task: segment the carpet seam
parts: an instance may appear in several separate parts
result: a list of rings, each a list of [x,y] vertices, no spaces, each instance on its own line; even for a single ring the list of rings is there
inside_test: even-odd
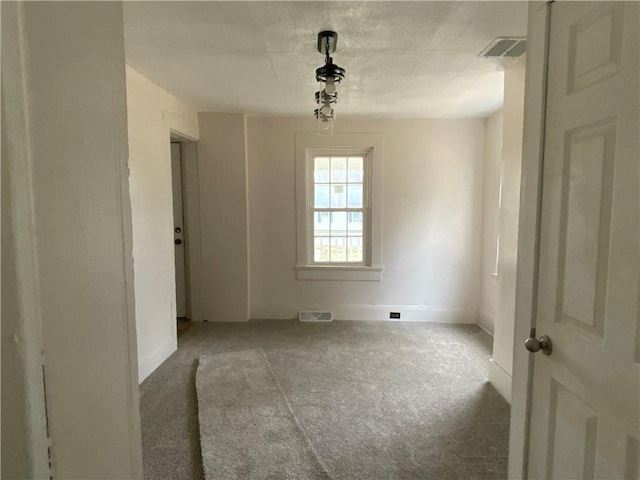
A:
[[[298,418],[293,409],[289,399],[282,387],[274,372],[271,364],[262,346],[260,346],[260,350],[263,356],[271,374],[286,403],[287,407],[291,414],[296,424],[300,430],[309,448],[323,470],[330,480],[334,479],[330,473],[328,468],[314,447],[304,428],[302,426]]]

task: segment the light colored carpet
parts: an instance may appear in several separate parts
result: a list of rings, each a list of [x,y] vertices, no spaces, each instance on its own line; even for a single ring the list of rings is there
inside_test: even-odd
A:
[[[206,480],[280,479],[317,480],[329,478],[300,426],[285,396],[273,375],[262,350],[247,350],[200,357],[196,377],[202,459]]]
[[[475,325],[455,325],[395,322],[340,322],[313,324],[290,321],[253,321],[241,324],[221,323],[195,324],[179,341],[179,349],[141,385],[141,409],[145,479],[198,480],[204,478],[200,449],[195,381],[195,374],[200,356],[262,348],[301,425],[334,480],[436,479],[440,480],[505,479],[507,475],[509,406],[487,382],[492,338]]]

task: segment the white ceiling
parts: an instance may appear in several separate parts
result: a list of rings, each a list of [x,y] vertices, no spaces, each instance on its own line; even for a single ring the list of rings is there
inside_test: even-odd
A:
[[[334,62],[347,70],[346,79],[339,89],[340,101],[336,109],[338,115],[396,118],[456,118],[485,117],[502,106],[503,70],[506,60],[478,58],[477,54],[496,36],[525,36],[527,2],[327,2],[271,2],[267,1],[197,2],[171,2],[124,2],[126,61],[152,81],[201,110],[268,115],[311,115],[314,107],[315,69],[323,64],[323,57],[316,49],[317,32],[327,29],[335,30],[339,36]]]

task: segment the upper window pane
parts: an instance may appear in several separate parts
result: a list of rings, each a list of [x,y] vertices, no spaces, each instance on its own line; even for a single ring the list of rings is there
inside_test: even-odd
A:
[[[348,182],[358,182],[362,183],[364,180],[363,157],[348,157]]]
[[[319,183],[328,183],[330,178],[330,157],[316,157],[314,163],[314,182]]]
[[[314,204],[315,208],[328,208],[330,205],[330,184],[316,184],[314,190]]]
[[[331,182],[341,183],[346,182],[347,176],[347,157],[331,157]]]
[[[345,208],[347,205],[347,184],[331,184],[331,208]]]
[[[363,208],[363,188],[362,184],[348,184],[348,202],[347,206],[350,208]]]

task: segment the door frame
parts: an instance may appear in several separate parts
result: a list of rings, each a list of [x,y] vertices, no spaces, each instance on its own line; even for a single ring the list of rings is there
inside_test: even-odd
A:
[[[185,286],[187,318],[192,321],[200,321],[202,318],[199,293],[202,257],[201,242],[200,215],[199,174],[197,152],[197,140],[170,128],[170,143],[181,143],[181,166],[182,188],[184,245],[185,249]]]
[[[28,129],[29,107],[29,90],[24,81],[9,83],[6,91],[4,77],[0,91],[3,115],[1,140],[2,144],[2,229],[2,277],[3,301],[15,306],[19,316],[9,329],[3,318],[2,328],[13,332],[20,341],[15,343],[10,354],[15,362],[16,374],[22,376],[22,390],[20,400],[24,407],[22,422],[24,433],[23,445],[25,457],[21,466],[33,478],[47,478],[51,475],[45,392],[45,366],[43,324],[40,297],[36,220],[35,216],[34,161],[30,148],[31,140]],[[25,63],[25,33],[25,3],[3,3],[1,10],[4,17],[2,23],[4,40],[14,48],[16,53],[5,56],[2,64],[3,72],[7,79],[24,75]],[[15,282],[15,293],[7,295],[4,289],[5,276]],[[13,115],[14,121],[4,120]],[[11,239],[6,244],[5,236]],[[3,316],[6,307],[3,302]]]
[[[176,179],[180,184],[180,219],[179,223],[182,229],[182,268],[184,271],[184,275],[182,287],[182,292],[180,292],[178,278],[178,266],[177,249],[174,247],[174,264],[175,268],[174,272],[175,282],[176,299],[175,303],[176,307],[176,315],[178,319],[190,319],[190,307],[187,294],[189,287],[189,283],[187,265],[187,258],[188,238],[186,230],[185,219],[186,214],[184,208],[185,186],[183,180],[183,158],[184,143],[172,137],[170,141],[171,157],[171,174],[173,215],[174,221],[173,225],[174,229],[174,243],[175,245],[176,211]],[[174,168],[174,145],[177,145],[178,152],[179,174]],[[180,293],[182,294],[184,303],[182,315],[178,306]]]
[[[524,121],[523,151],[521,179],[520,212],[518,235],[518,261],[517,266],[512,395],[508,479],[527,479],[531,395],[531,384],[533,376],[533,359],[522,343],[529,335],[530,329],[536,327],[539,248],[546,110],[548,53],[549,43],[549,30],[552,0],[544,1],[529,1],[528,14]]]
[[[131,210],[130,206],[124,49],[122,31],[122,6],[114,5],[107,8],[76,4],[70,17],[70,7],[50,8],[22,2],[2,5],[2,27],[9,25],[8,36],[14,51],[2,67],[10,73],[2,105],[13,118],[2,131],[3,153],[9,152],[3,159],[11,174],[8,182],[10,234],[16,249],[9,252],[15,278],[18,331],[15,344],[16,362],[21,370],[25,389],[20,402],[25,418],[25,458],[21,460],[29,478],[51,478],[61,476],[85,476],[89,470],[98,478],[107,475],[143,479],[142,447],[139,408]],[[94,235],[84,237],[81,245],[95,248],[114,259],[104,277],[105,285],[118,300],[110,303],[114,308],[108,311],[110,331],[94,327],[105,324],[97,319],[90,320],[89,333],[99,340],[103,350],[120,355],[97,356],[90,362],[77,362],[90,356],[75,326],[73,312],[64,311],[66,329],[60,330],[60,315],[45,308],[46,298],[60,297],[59,284],[41,264],[42,259],[70,237],[76,236],[94,220],[89,210],[84,210],[79,222],[67,222],[63,237],[52,244],[46,234],[52,227],[38,217],[38,196],[52,192],[50,185],[36,178],[39,150],[46,150],[61,137],[58,129],[43,135],[29,120],[38,111],[56,108],[47,93],[54,91],[62,95],[73,93],[77,83],[69,85],[55,81],[54,70],[68,66],[69,42],[56,42],[71,28],[80,33],[82,41],[93,37],[85,27],[86,22],[101,18],[109,29],[99,31],[95,37],[106,45],[110,68],[101,76],[109,82],[109,106],[99,112],[105,119],[107,130],[88,121],[79,106],[67,109],[68,127],[63,133],[69,139],[68,154],[54,153],[53,161],[70,157],[72,166],[94,156],[111,168],[107,177],[103,171],[90,170],[82,178],[84,185],[78,191],[81,200],[90,197],[91,188],[98,188],[103,196],[103,206],[110,215],[100,227],[120,235],[122,242],[109,242]],[[93,428],[93,439],[107,444],[101,453],[82,456],[76,448],[85,432],[68,429],[71,417],[75,424],[87,426],[86,419],[98,418],[99,429]],[[98,386],[95,397],[87,399],[81,389],[68,389],[69,378],[80,381],[95,379],[107,372],[111,375]],[[64,216],[77,197],[66,192],[58,201],[46,206],[46,214]],[[107,401],[114,395],[120,408],[108,412],[113,422],[100,415],[98,398]],[[52,39],[53,53],[59,58],[55,65],[43,60],[43,40],[31,43],[31,39]],[[88,275],[70,275],[72,288],[96,278]],[[69,258],[83,257],[83,266],[88,266],[87,251],[69,253]],[[69,357],[77,366],[74,376],[65,375]],[[71,349],[59,341],[65,334],[71,339]],[[99,305],[90,300],[84,304],[97,311]],[[78,260],[72,273],[85,271]],[[94,87],[96,74],[84,80]],[[97,141],[83,138],[95,134],[101,136]],[[87,129],[70,131],[82,123]],[[79,63],[90,70],[91,65],[83,60]],[[56,24],[56,28],[45,28],[49,24]]]

